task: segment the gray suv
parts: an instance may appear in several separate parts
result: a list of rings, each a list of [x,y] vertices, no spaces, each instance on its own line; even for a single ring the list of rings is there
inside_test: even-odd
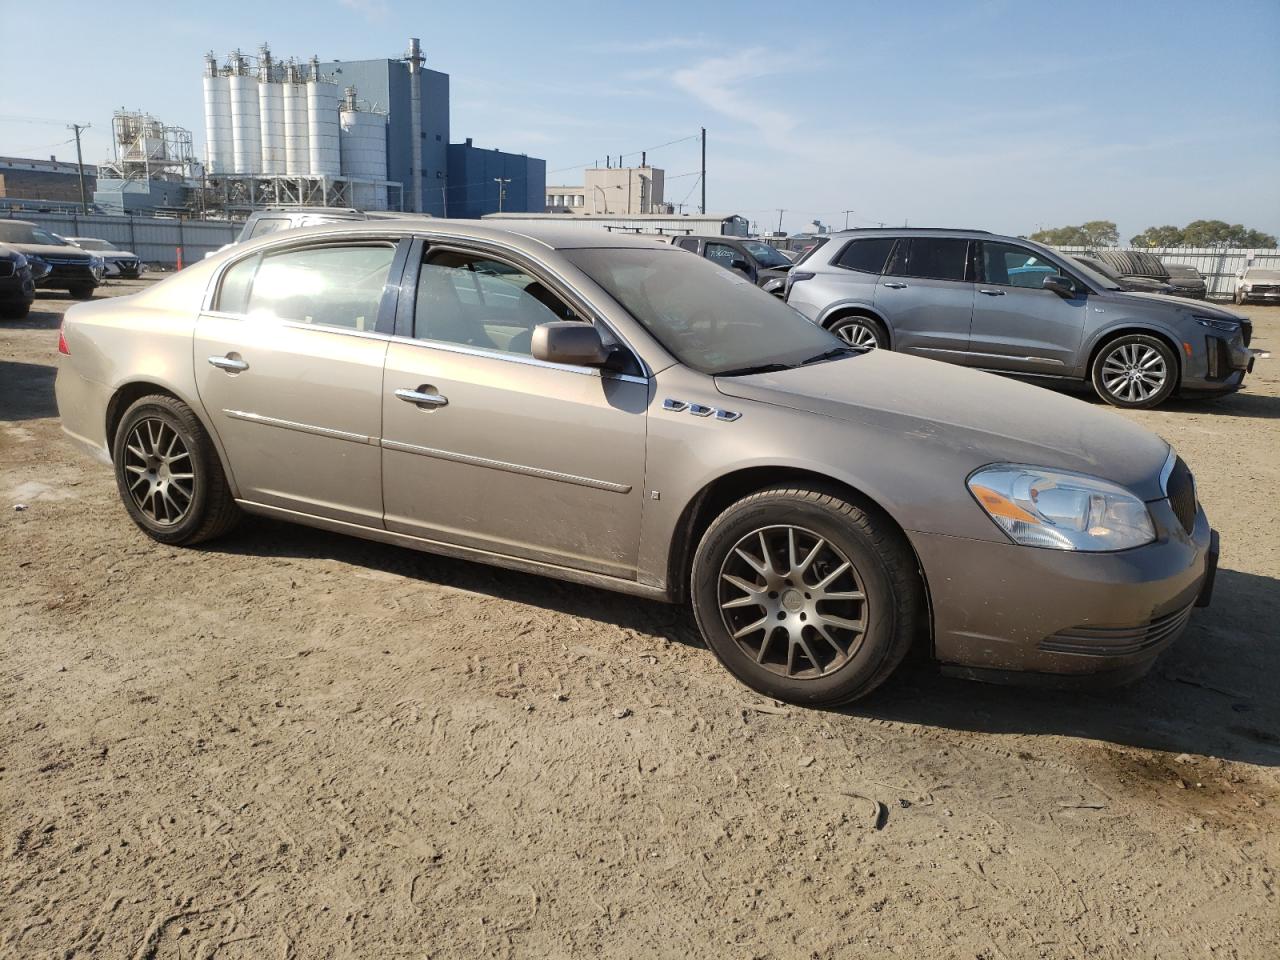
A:
[[[1173,394],[1221,395],[1239,389],[1253,364],[1250,321],[1231,311],[1170,296],[1123,291],[1114,281],[1045,246],[1024,239],[994,235],[982,230],[896,229],[842,231],[797,263],[787,276],[786,301],[798,311],[859,349],[890,349],[1001,373],[1091,383],[1107,403],[1130,408],[1155,406]]]

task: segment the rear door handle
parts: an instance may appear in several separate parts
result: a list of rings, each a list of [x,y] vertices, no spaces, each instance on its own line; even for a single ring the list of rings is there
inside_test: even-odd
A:
[[[411,389],[403,388],[394,391],[395,395],[406,402],[423,405],[441,407],[448,404],[448,399],[440,394],[423,392]]]
[[[249,365],[246,361],[228,356],[209,356],[208,363],[218,368],[230,371],[243,371],[248,369]]]
[[[890,289],[902,289],[907,288],[908,284],[900,282],[884,282],[883,286]]]
[[[980,289],[978,292],[984,295],[991,296],[1001,296],[1005,295],[1004,291],[1000,290],[986,289]]]

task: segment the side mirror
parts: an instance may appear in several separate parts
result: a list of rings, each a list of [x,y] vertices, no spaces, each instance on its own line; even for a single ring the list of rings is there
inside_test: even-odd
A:
[[[1073,298],[1077,292],[1074,282],[1066,277],[1056,274],[1046,274],[1042,281],[1042,288],[1050,290],[1065,298]]]
[[[593,324],[576,321],[555,321],[539,325],[533,329],[531,349],[533,357],[541,361],[581,366],[603,366],[610,356]]]
[[[737,270],[741,272],[749,274],[750,272],[750,266],[747,260],[740,258],[736,258],[731,261],[730,265],[731,269]]]

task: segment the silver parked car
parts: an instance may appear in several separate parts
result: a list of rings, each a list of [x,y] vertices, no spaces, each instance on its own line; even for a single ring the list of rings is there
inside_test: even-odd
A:
[[[1241,305],[1249,303],[1280,303],[1280,269],[1273,269],[1257,267],[1249,267],[1238,275],[1234,301]]]
[[[1002,373],[1070,381],[1089,381],[1104,400],[1119,407],[1152,407],[1173,395],[1218,395],[1239,390],[1255,359],[1249,348],[1252,326],[1246,318],[1226,309],[1171,296],[1125,291],[1118,282],[1034,241],[971,230],[898,229],[852,230],[838,234],[797,264],[788,274],[786,302],[859,349],[887,348]]]
[[[514,231],[479,222],[398,219],[288,231],[237,246],[135,295],[74,307],[64,318],[56,393],[65,432],[113,467],[123,506],[141,530],[163,544],[192,544],[225,534],[245,512],[672,602],[690,602],[710,649],[737,678],[768,695],[798,703],[835,705],[868,693],[919,643],[952,673],[999,679],[1018,673],[1133,678],[1181,632],[1196,604],[1207,604],[1218,550],[1188,471],[1166,442],[1138,426],[1069,398],[1012,381],[886,351],[857,352],[733,272],[652,241],[545,226]]]

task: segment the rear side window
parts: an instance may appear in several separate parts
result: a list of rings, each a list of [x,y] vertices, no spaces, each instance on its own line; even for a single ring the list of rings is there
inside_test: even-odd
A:
[[[291,221],[285,218],[260,218],[253,226],[250,231],[249,235],[246,239],[250,239],[260,237],[290,227]]]
[[[866,273],[880,275],[884,270],[885,264],[894,241],[891,237],[858,239],[851,241],[840,254],[836,262],[839,267]]]
[[[696,238],[690,237],[683,237],[676,240],[677,245],[684,249],[695,252],[697,251],[698,242]]]
[[[966,280],[969,241],[964,239],[916,237],[899,241],[893,257],[886,272],[896,276],[955,281]]]
[[[253,278],[261,259],[260,255],[255,255],[240,261],[229,268],[223,276],[215,308],[219,312],[241,314],[247,312],[248,295]]]

